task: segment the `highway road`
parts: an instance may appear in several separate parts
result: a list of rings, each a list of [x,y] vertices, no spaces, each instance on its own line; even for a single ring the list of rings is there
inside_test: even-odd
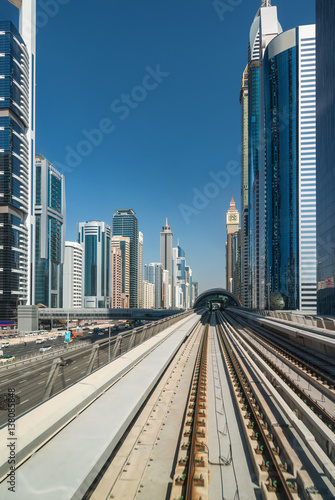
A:
[[[96,333],[74,340],[69,345],[64,343],[64,337],[58,337],[54,340],[45,342],[37,345],[35,340],[28,342],[26,346],[20,343],[3,349],[4,354],[13,354],[17,360],[24,359],[27,354],[36,355],[31,361],[26,361],[22,364],[4,366],[0,367],[0,427],[7,423],[6,405],[1,404],[9,389],[15,389],[15,393],[19,398],[17,406],[17,417],[43,402],[46,396],[46,386],[55,360],[59,362],[60,356],[68,363],[64,366],[58,366],[58,372],[55,376],[51,396],[55,395],[87,375],[93,347],[97,342],[99,346],[91,370],[94,371],[107,363],[110,355],[113,351],[113,346],[116,336],[121,333],[126,333],[132,331],[122,326],[116,331],[111,332],[110,351],[108,345],[108,329],[104,330],[102,336]],[[44,354],[39,353],[40,346],[52,345],[52,350]],[[127,335],[122,344],[122,352],[126,351],[129,340]]]

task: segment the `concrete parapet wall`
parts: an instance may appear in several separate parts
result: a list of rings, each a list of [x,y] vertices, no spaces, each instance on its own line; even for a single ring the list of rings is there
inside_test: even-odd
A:
[[[16,466],[47,442],[45,446],[18,469],[19,478],[15,499],[24,500],[41,498],[56,499],[81,498],[96,475],[122,436],[153,387],[188,334],[200,320],[201,316],[193,313],[184,318],[73,386],[18,419],[17,424],[17,445]],[[3,448],[0,452],[0,475],[3,480],[9,471],[8,450]],[[0,498],[12,498],[5,481],[0,486]],[[1,442],[6,442],[8,437],[8,427],[0,431]],[[56,434],[55,438],[49,441]]]

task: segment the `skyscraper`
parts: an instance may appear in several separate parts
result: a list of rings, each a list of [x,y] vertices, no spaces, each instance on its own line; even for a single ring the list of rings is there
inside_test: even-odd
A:
[[[142,286],[143,278],[143,233],[139,230],[138,237],[138,303],[137,307],[140,308],[144,307],[143,306],[143,284]]]
[[[98,221],[89,221],[77,224],[77,238],[83,249],[84,272],[83,281],[83,307],[94,308],[110,308],[111,284],[111,229],[109,225],[104,222]]]
[[[129,307],[133,308],[137,308],[138,304],[138,222],[133,209],[117,209],[115,214],[113,216],[112,228],[113,236],[122,236],[129,237],[130,243],[130,303]]]
[[[0,190],[0,222],[1,226],[0,237],[0,312],[2,321],[16,318],[18,305],[30,304],[32,300],[31,255],[32,198],[31,191],[35,151],[35,72],[36,0],[25,0],[21,2],[12,0],[13,5],[19,8],[20,20],[20,34],[11,21],[0,21],[0,46],[2,70],[0,97],[0,139],[1,143],[0,156],[0,171],[1,175]]]
[[[168,224],[168,220],[166,217],[166,222],[165,226],[162,226],[162,231],[160,234],[160,249],[161,261],[163,268],[168,271],[169,275],[169,280],[168,295],[167,299],[169,306],[167,307],[171,307],[173,299],[173,284],[172,261],[173,234],[171,228]]]
[[[83,267],[83,249],[79,243],[66,241],[65,244],[64,267],[63,268],[64,272],[63,285],[63,309],[78,308],[82,308],[82,289]]]
[[[318,265],[317,290],[317,313],[324,315],[335,315],[335,193],[334,189],[335,183],[335,63],[334,55],[335,39],[334,27],[335,23],[335,4],[333,0],[316,0],[316,130],[317,165],[316,172],[316,195],[317,259]]]
[[[186,292],[186,281],[185,269],[186,263],[185,252],[180,246],[178,240],[178,246],[172,249],[173,261],[173,287],[174,289],[173,294],[174,300],[173,307],[181,308],[185,308]]]
[[[234,199],[232,197],[229,208],[226,214],[226,228],[227,232],[226,255],[226,289],[232,293],[234,287],[233,283],[234,267],[234,258],[233,247],[234,235],[239,229],[239,213],[236,207]]]
[[[265,201],[266,193],[264,146],[264,116],[262,92],[263,88],[262,77],[262,60],[266,46],[282,30],[277,17],[277,8],[271,5],[271,0],[262,0],[261,6],[257,12],[250,30],[248,50],[248,171],[248,197],[248,235],[249,257],[249,307],[258,308],[261,303],[261,283],[264,289],[265,273],[265,232],[264,228],[265,222]]]
[[[242,83],[240,93],[241,117],[241,213],[241,293],[241,302],[243,307],[248,307],[248,225],[248,143],[248,65],[243,72]]]
[[[130,238],[121,236],[112,236],[112,246],[121,249],[122,265],[122,279],[121,283],[122,287],[121,294],[121,308],[129,308],[130,286]]]
[[[161,263],[151,263],[144,266],[144,281],[148,281],[147,282],[155,285],[155,298],[154,307],[157,309],[162,307],[162,291],[163,269]]]
[[[146,309],[154,308],[155,300],[155,285],[147,281],[143,281],[142,286],[143,284],[143,308]]]
[[[35,305],[41,303],[48,307],[57,308],[63,307],[63,272],[65,237],[65,183],[64,176],[58,172],[46,158],[39,154],[35,158],[34,197],[34,236],[33,273],[33,301]]]
[[[295,28],[281,33],[268,45],[264,60],[265,104],[265,114],[267,137],[266,149],[267,211],[267,273],[270,290],[268,299],[272,308],[296,309],[315,312],[316,308],[316,207],[315,166],[316,162],[315,149],[315,26],[311,25]],[[282,116],[286,116],[286,123],[282,121]]]
[[[114,246],[112,246],[111,251],[111,270],[112,274],[111,279],[111,308],[122,308],[122,253],[121,249]]]

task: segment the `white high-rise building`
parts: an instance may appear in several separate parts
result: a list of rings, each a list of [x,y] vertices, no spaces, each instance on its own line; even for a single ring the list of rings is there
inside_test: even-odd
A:
[[[163,270],[167,270],[169,274],[169,289],[168,308],[172,306],[173,296],[173,282],[172,261],[173,257],[172,253],[173,241],[173,234],[171,230],[171,226],[168,225],[168,220],[166,217],[166,222],[165,226],[162,226],[162,231],[160,234],[160,249],[161,261],[163,268]]]
[[[155,304],[155,285],[147,281],[143,281],[142,283],[143,287],[143,308],[145,309],[149,309],[154,308]]]
[[[142,308],[143,306],[143,289],[142,285],[143,279],[143,234],[140,230],[139,232],[138,239],[138,292],[137,296],[138,302],[138,308]]]
[[[64,309],[78,308],[82,308],[82,288],[83,266],[83,250],[80,244],[74,242],[66,241],[65,244],[63,288],[63,305]]]

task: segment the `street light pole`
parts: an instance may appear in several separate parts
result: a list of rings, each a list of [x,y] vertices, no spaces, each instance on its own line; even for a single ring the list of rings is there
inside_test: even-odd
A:
[[[109,333],[109,337],[108,352],[108,362],[110,362],[110,346],[111,339],[110,337],[111,333],[111,329],[110,325],[108,329]]]

